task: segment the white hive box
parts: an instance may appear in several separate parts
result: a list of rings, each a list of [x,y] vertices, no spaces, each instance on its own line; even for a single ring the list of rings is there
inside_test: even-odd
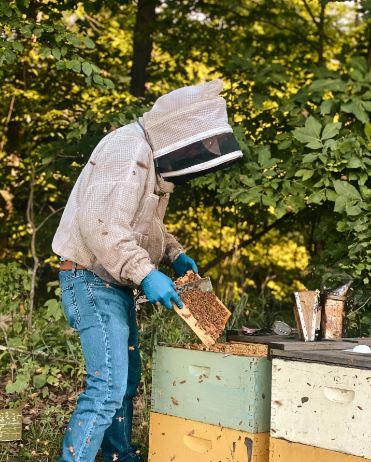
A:
[[[366,458],[371,458],[371,363],[365,358],[361,358],[357,367],[348,367],[341,365],[310,362],[311,352],[297,354],[307,360],[305,361],[274,357],[272,371],[271,437],[278,438]],[[326,359],[326,354],[322,353],[313,353],[312,357]],[[345,363],[343,352],[338,353],[339,361]],[[336,353],[332,352],[329,357],[330,362],[335,360]],[[354,365],[358,362],[352,357],[349,362]],[[291,352],[292,357],[296,352]]]

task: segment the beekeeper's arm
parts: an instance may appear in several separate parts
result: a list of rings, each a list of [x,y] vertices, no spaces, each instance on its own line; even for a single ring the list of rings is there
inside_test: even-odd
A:
[[[168,231],[164,225],[165,239],[165,255],[175,272],[178,277],[184,276],[184,274],[189,270],[191,270],[198,274],[198,269],[196,264],[194,260],[186,254],[182,246],[172,234],[168,232]]]
[[[173,281],[154,267],[147,251],[138,245],[134,231],[131,226],[144,193],[147,171],[142,165],[146,165],[146,158],[141,159],[148,153],[148,145],[136,146],[137,140],[121,139],[119,143],[106,145],[104,149],[98,154],[96,159],[88,163],[86,167],[92,170],[84,195],[78,215],[78,223],[86,245],[112,277],[120,282],[127,280],[141,286],[149,301],[153,303],[159,302],[169,308],[175,303],[181,308],[182,303],[175,289]],[[134,142],[135,155],[131,156],[129,145]],[[109,156],[103,153],[109,148]],[[124,148],[128,152],[120,152]]]
[[[135,150],[132,156],[122,154],[120,144],[124,143],[128,146],[133,143],[132,139],[120,139],[121,143],[110,143],[85,167],[92,170],[82,201],[78,215],[78,222],[85,244],[111,276],[118,281],[128,280],[137,285],[155,268],[151,262],[148,252],[138,245],[135,234],[131,226],[144,192],[147,171],[143,168],[139,168],[135,158],[146,152],[145,146]]]

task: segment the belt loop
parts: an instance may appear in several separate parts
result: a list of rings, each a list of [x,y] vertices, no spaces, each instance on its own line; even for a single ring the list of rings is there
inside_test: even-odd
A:
[[[76,270],[77,264],[76,262],[72,262],[72,273],[73,277],[76,277]]]

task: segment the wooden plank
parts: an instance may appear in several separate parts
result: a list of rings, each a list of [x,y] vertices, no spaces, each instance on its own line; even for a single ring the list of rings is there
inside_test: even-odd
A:
[[[371,460],[361,457],[346,454],[316,447],[288,441],[276,438],[270,438],[270,454],[269,461],[272,462],[371,462]]]
[[[283,351],[285,350],[272,349],[270,353],[272,357],[280,357],[284,359],[322,363],[340,365],[346,367],[353,367],[365,369],[371,369],[371,354],[361,354],[346,352],[339,350],[318,350],[308,351],[302,350],[298,351],[292,350]]]
[[[22,415],[20,409],[8,409],[4,410],[0,410],[0,441],[12,441],[21,439],[22,427]]]
[[[219,462],[223,461],[248,462],[268,462],[269,456],[269,433],[251,433],[229,429],[221,426],[207,424],[182,418],[170,416],[152,412],[150,416],[149,462]]]
[[[253,433],[269,431],[270,422],[271,361],[264,357],[255,356],[251,357],[161,346],[157,346],[153,357],[152,400],[152,410],[156,412],[185,418]]]
[[[322,364],[299,361],[288,361],[281,358],[273,358],[272,369],[271,435],[274,437],[366,458],[371,458],[371,428],[370,424],[371,406],[371,375],[369,370],[365,370],[334,365]]]
[[[340,340],[328,340],[309,342],[300,341],[297,337],[286,337],[275,335],[269,335],[253,336],[236,333],[238,331],[227,331],[227,341],[233,341],[251,343],[266,344],[270,349],[289,350],[325,350],[332,349],[337,350],[351,348],[354,346],[355,341],[346,339]]]

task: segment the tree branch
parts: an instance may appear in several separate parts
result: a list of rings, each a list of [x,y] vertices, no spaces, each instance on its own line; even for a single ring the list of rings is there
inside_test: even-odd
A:
[[[307,4],[307,0],[303,0],[303,3],[305,8],[313,21],[317,28],[319,27],[319,23],[315,17],[308,3]]]
[[[288,212],[288,213],[263,229],[250,238],[243,241],[239,245],[238,249],[244,248],[260,239],[260,238],[266,234],[272,229],[276,228],[294,214],[292,212]],[[224,259],[232,255],[236,250],[235,246],[233,248],[219,255],[210,262],[200,269],[199,273],[202,275]]]
[[[30,300],[28,319],[28,329],[31,330],[32,326],[32,320],[35,296],[37,273],[39,266],[39,259],[37,255],[36,246],[36,241],[37,229],[35,224],[34,215],[34,193],[35,175],[35,171],[33,167],[31,171],[30,182],[30,188],[26,214],[28,223],[31,227],[32,232],[31,235],[31,254],[34,262],[31,277]]]
[[[15,94],[13,94],[9,107],[9,108],[3,131],[3,135],[2,138],[0,145],[0,152],[2,152],[3,151],[6,139],[6,135],[8,130],[8,126],[11,119],[14,107],[15,99]]]
[[[54,210],[35,228],[35,231],[38,232],[45,223],[53,216],[61,211],[66,207],[64,206],[63,206],[59,208],[55,210]]]
[[[11,355],[13,362],[15,362],[14,358],[11,353],[12,352],[18,353],[35,356],[41,356],[47,358],[50,360],[60,361],[64,363],[77,364],[81,364],[81,362],[77,360],[73,360],[67,359],[63,357],[59,357],[53,356],[46,352],[40,351],[28,351],[27,349],[23,348],[8,347],[6,346],[0,345],[0,351],[6,351]]]

